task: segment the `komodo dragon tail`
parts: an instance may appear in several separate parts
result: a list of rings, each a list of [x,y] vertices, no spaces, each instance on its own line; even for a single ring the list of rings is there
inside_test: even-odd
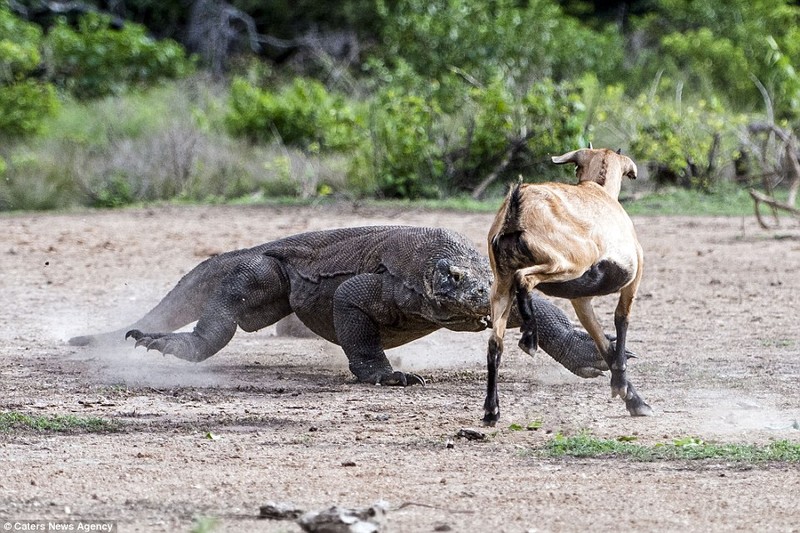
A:
[[[159,303],[142,318],[133,324],[114,331],[91,335],[77,336],[69,339],[68,344],[76,346],[119,344],[124,342],[126,332],[132,329],[148,331],[171,332],[198,320],[208,301],[224,278],[233,271],[241,261],[240,255],[241,251],[234,251],[212,257],[202,262],[183,277],[176,285]]]

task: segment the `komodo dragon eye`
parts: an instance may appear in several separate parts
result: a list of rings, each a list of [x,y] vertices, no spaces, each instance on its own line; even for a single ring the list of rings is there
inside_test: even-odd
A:
[[[466,274],[461,270],[455,267],[450,267],[449,275],[454,282],[456,283],[460,283]]]
[[[443,259],[438,261],[437,265],[437,269],[441,279],[451,283],[460,284],[467,274],[463,269],[449,263],[449,261]]]

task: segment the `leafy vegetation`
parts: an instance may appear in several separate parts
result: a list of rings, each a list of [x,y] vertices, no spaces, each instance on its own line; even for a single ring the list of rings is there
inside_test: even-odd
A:
[[[608,3],[547,0],[411,0],[399,3],[380,0],[349,0],[323,8],[305,0],[276,9],[272,3],[233,0],[225,17],[201,17],[189,7],[130,0],[122,13],[106,2],[71,3],[56,14],[47,5],[0,1],[0,205],[0,209],[45,209],[79,205],[115,207],[137,202],[172,199],[202,201],[282,195],[304,198],[332,196],[392,199],[497,198],[521,174],[528,182],[569,178],[548,163],[550,155],[589,144],[625,149],[639,164],[643,177],[658,187],[677,187],[717,197],[732,186],[750,186],[782,161],[767,161],[759,151],[779,153],[749,127],[764,122],[792,133],[800,122],[800,5],[790,0],[651,0]],[[184,44],[199,52],[198,61],[188,58]],[[116,115],[113,105],[134,110]]]
[[[90,12],[80,18],[76,29],[72,27],[62,18],[50,29],[44,44],[48,52],[50,77],[56,85],[65,89],[72,95],[82,99],[90,99],[118,93],[140,85],[147,85],[159,80],[184,77],[191,71],[191,66],[182,47],[173,41],[157,41],[148,36],[143,26],[129,23],[118,29],[112,28],[110,17]]]
[[[24,21],[12,15],[4,2],[0,1],[0,136],[19,137],[35,133],[40,129],[42,118],[52,115],[58,106],[55,92],[52,86],[37,79],[33,76],[41,61],[42,31],[38,26]]]
[[[118,427],[117,423],[96,417],[83,417],[72,415],[30,415],[14,411],[0,412],[0,432],[6,432],[23,429],[47,432],[103,432],[116,431]]]
[[[685,460],[708,460],[713,459],[736,462],[756,463],[761,462],[800,462],[800,444],[794,443],[784,440],[776,441],[764,446],[745,444],[718,444],[706,442],[695,437],[678,438],[669,443],[661,443],[653,445],[642,445],[635,442],[635,438],[625,437],[614,440],[597,438],[585,433],[574,436],[558,435],[548,442],[540,452],[546,456],[555,457],[569,456],[574,457],[607,458],[611,457],[642,461]]]

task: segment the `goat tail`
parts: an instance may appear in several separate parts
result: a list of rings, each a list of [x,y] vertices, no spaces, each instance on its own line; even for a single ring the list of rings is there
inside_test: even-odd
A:
[[[491,241],[492,254],[497,258],[503,256],[509,258],[514,257],[513,263],[530,258],[531,254],[527,247],[520,238],[524,230],[522,222],[522,210],[523,196],[522,187],[523,183],[521,177],[518,182],[511,186],[501,209],[503,221]]]
[[[512,184],[501,208],[503,212],[503,221],[497,232],[495,239],[505,234],[514,233],[518,232],[522,230],[521,217],[522,195],[521,186],[522,188],[522,181],[520,177],[516,184]]]

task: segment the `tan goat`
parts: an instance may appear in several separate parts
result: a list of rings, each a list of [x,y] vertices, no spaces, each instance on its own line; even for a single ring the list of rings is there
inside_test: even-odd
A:
[[[488,235],[489,256],[494,278],[490,296],[493,330],[487,353],[488,379],[484,423],[492,426],[499,418],[497,374],[503,349],[503,338],[515,296],[523,322],[520,348],[532,355],[538,347],[536,322],[531,306],[532,290],[537,289],[548,295],[570,300],[582,325],[592,337],[611,370],[612,397],[621,396],[632,416],[652,415],[652,409],[636,392],[626,375],[627,357],[625,348],[628,318],[642,275],[643,254],[631,220],[618,201],[623,176],[636,179],[636,166],[630,158],[610,150],[589,148],[573,151],[551,159],[556,164],[575,163],[578,184],[519,184],[512,188],[496,216]],[[615,313],[616,340],[613,344],[605,335],[596,317],[591,303],[594,296],[621,293]]]

